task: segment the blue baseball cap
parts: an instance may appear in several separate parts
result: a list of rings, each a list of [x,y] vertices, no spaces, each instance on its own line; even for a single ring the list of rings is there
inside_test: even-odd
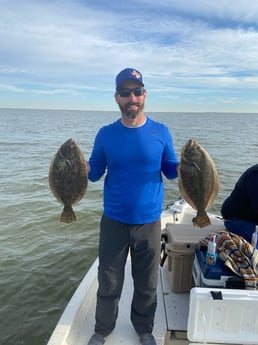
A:
[[[119,73],[116,78],[116,89],[119,89],[123,83],[129,80],[133,80],[138,82],[141,86],[144,86],[143,78],[141,73],[137,70],[132,68],[126,68]]]

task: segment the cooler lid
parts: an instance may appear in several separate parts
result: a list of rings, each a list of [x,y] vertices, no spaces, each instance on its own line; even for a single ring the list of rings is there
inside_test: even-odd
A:
[[[190,302],[188,322],[187,332],[188,338],[191,342],[235,344],[258,344],[258,290],[238,290],[234,289],[202,288],[197,287],[192,289],[190,295]]]
[[[195,250],[198,245],[200,240],[211,234],[212,232],[221,230],[224,228],[217,225],[208,226],[202,229],[192,225],[193,224],[178,224],[166,223],[166,231],[168,239],[168,243],[173,251],[178,251],[191,252],[193,255]]]

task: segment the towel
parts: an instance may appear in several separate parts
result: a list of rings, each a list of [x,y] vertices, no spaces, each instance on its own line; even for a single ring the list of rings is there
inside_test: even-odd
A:
[[[258,250],[254,247],[242,237],[230,232],[226,231],[219,231],[212,234],[216,234],[217,251],[220,258],[224,261],[226,266],[230,269],[236,274],[244,279],[246,289],[258,289]],[[208,238],[201,239],[200,245],[208,247]]]

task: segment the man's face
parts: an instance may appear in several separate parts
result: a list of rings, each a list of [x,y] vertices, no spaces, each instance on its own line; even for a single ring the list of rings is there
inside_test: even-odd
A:
[[[136,96],[132,90],[127,98],[122,96],[124,94],[119,95],[119,91],[115,96],[116,101],[118,104],[121,112],[123,116],[127,117],[129,119],[134,119],[138,116],[143,113],[144,106],[146,97],[146,91],[144,90],[142,94],[143,95],[138,96],[137,94]],[[123,89],[127,88],[128,89],[141,88],[141,85],[135,81],[127,81],[119,88]]]

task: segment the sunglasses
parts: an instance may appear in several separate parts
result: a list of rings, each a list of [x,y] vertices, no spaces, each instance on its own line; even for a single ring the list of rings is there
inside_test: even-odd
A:
[[[136,87],[134,88],[122,88],[118,90],[117,89],[117,94],[118,93],[120,97],[129,97],[132,91],[134,95],[134,96],[138,97],[143,95],[144,93],[144,88],[142,87]]]

